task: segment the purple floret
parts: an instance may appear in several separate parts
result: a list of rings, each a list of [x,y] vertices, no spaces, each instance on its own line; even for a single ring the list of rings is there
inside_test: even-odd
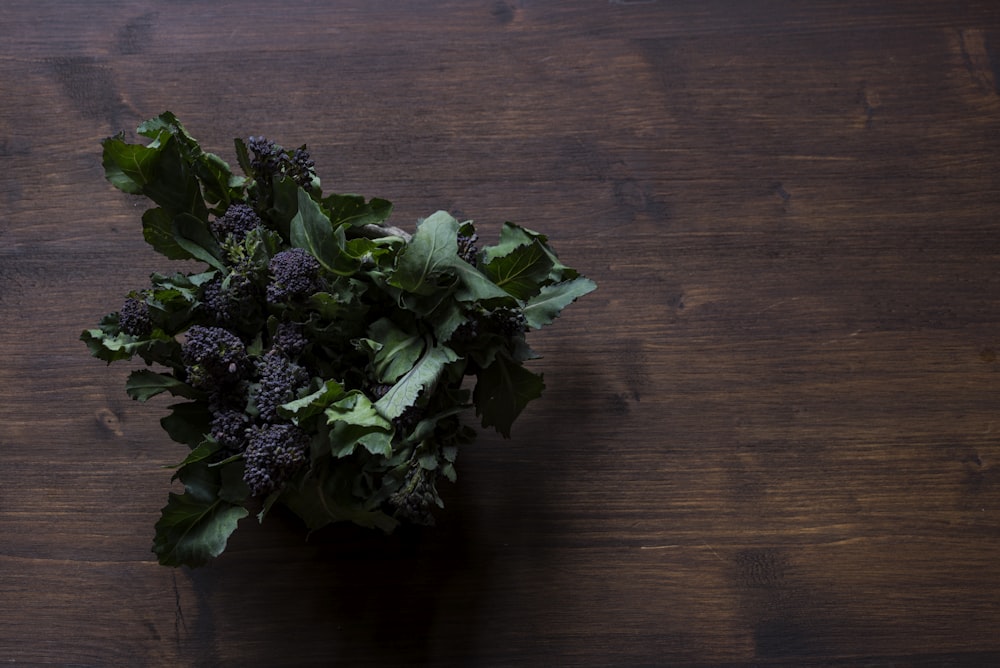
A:
[[[320,285],[318,276],[320,267],[319,263],[307,250],[300,248],[292,248],[278,253],[270,260],[269,269],[272,279],[267,288],[267,298],[270,303],[277,303],[291,301],[311,294],[319,289]]]

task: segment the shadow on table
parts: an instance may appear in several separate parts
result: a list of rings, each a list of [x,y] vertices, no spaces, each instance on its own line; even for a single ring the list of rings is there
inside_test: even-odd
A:
[[[560,572],[561,547],[573,539],[566,512],[579,512],[560,499],[567,461],[580,468],[595,454],[585,446],[595,419],[591,410],[568,411],[557,405],[561,389],[553,387],[554,403],[520,419],[513,439],[506,441],[486,432],[460,456],[458,482],[440,487],[446,506],[434,528],[399,528],[392,536],[346,524],[331,526],[305,539],[299,520],[275,508],[261,527],[249,518],[234,535],[225,554],[207,567],[186,571],[198,603],[197,615],[187,614],[187,652],[196,664],[276,665],[326,663],[394,665],[467,662],[486,653],[512,659],[538,657],[548,651],[538,625],[574,603]],[[593,383],[593,369],[578,368],[586,378],[574,379],[575,371],[565,372],[559,382],[573,389],[582,409],[601,400],[585,396]]]

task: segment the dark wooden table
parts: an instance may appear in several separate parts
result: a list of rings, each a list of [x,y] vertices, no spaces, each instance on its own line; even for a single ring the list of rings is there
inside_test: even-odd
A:
[[[1000,665],[1000,6],[993,2],[818,2],[713,0],[222,2],[4,0],[0,16],[0,662],[84,666],[479,665]],[[123,390],[127,369],[92,360],[76,337],[155,271],[177,269],[143,244],[138,217],[144,207],[103,180],[99,141],[169,108],[206,147],[235,163],[231,138],[261,133],[290,147],[308,142],[327,190],[390,198],[401,227],[440,208],[473,218],[487,238],[507,219],[547,233],[560,255],[601,286],[532,339],[548,388],[504,440],[487,431],[463,453],[437,529],[387,537],[343,526],[310,538],[288,517],[243,523],[224,556],[202,570],[162,568],[150,553],[151,534],[183,447],[168,443],[158,424],[167,402],[132,403]]]

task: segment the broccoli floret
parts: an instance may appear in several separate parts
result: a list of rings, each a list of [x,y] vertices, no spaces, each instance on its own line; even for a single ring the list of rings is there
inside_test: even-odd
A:
[[[247,446],[248,430],[251,425],[250,419],[244,411],[231,408],[226,408],[214,414],[211,423],[211,435],[220,445],[226,456],[243,452]]]
[[[295,358],[302,354],[309,342],[304,333],[303,328],[300,324],[291,322],[280,322],[275,331],[272,342],[272,349],[282,353],[289,358]]]
[[[278,303],[290,301],[311,294],[320,288],[319,277],[320,263],[307,251],[301,248],[292,248],[278,253],[270,260],[269,269],[272,279],[267,288],[267,300],[272,303]]]
[[[259,290],[247,273],[235,270],[224,278],[219,275],[204,285],[203,301],[209,312],[219,325],[224,327],[235,326],[252,319],[255,312],[259,296]]]
[[[225,328],[196,325],[187,330],[186,339],[181,348],[182,360],[186,367],[189,384],[197,388],[210,391],[218,390],[239,382],[250,368],[249,360],[244,343],[234,334]]]
[[[431,526],[435,524],[432,508],[438,505],[438,498],[433,479],[433,473],[425,470],[414,462],[410,467],[400,489],[390,497],[389,502],[393,509],[394,516],[418,525]]]
[[[476,244],[478,240],[478,235],[474,233],[468,234],[458,234],[458,256],[471,265],[476,266],[477,264],[478,248]]]
[[[239,243],[249,232],[263,223],[252,207],[238,202],[229,206],[224,215],[212,221],[210,227],[213,234],[221,242],[225,241],[230,237]]]
[[[291,423],[282,423],[253,427],[248,432],[248,441],[244,456],[245,462],[244,479],[253,496],[263,496],[280,489],[282,485],[304,467],[308,461],[308,455],[310,438],[306,432]]]
[[[289,176],[293,178],[297,184],[307,191],[311,188],[313,180],[316,176],[315,167],[315,162],[311,159],[310,155],[304,146],[295,150],[293,154],[287,157],[286,169]]]
[[[247,141],[247,147],[252,154],[249,164],[257,177],[270,177],[277,173],[281,162],[282,148],[264,137],[256,137],[250,136]]]
[[[423,407],[415,405],[410,405],[405,408],[401,414],[391,421],[398,434],[406,434],[413,430],[417,425],[426,416],[426,411]]]
[[[309,382],[309,374],[304,368],[292,362],[285,356],[272,350],[261,358],[256,364],[259,382],[253,394],[255,403],[261,420],[265,422],[273,422],[278,419],[277,408],[281,405],[296,398],[298,391]]]
[[[515,336],[526,331],[527,327],[526,319],[523,313],[518,309],[502,307],[495,310],[490,313],[490,320],[499,331],[506,336],[511,337]]]
[[[139,337],[149,335],[153,327],[148,305],[145,301],[129,296],[125,301],[119,313],[119,328],[124,333]]]
[[[263,137],[249,137],[246,144],[248,149],[252,155],[250,159],[250,166],[258,180],[268,181],[276,175],[285,175],[291,178],[304,189],[309,190],[316,176],[315,164],[305,146],[296,149],[291,154],[281,146]]]

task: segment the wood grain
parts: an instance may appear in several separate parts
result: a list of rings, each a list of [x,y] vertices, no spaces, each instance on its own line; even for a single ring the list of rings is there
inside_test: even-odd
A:
[[[295,2],[282,9],[265,2],[10,0],[0,5],[0,347],[0,657],[13,664],[176,666],[321,665],[990,665],[1000,662],[1000,309],[1000,8],[989,2],[594,1]],[[309,144],[326,189],[390,198],[401,227],[440,208],[475,219],[482,232],[510,219],[548,234],[559,254],[601,286],[534,339],[548,391],[522,416],[509,442],[487,433],[463,453],[438,529],[383,537],[345,525],[306,538],[289,517],[242,525],[223,558],[197,572],[159,567],[150,554],[152,528],[171,484],[163,466],[179,459],[157,425],[167,402],[136,405],[123,394],[127,370],[90,359],[77,337],[153,271],[172,268],[144,245],[137,222],[143,206],[104,183],[98,141],[170,108],[205,146],[232,160],[232,136],[262,133],[286,145]]]

